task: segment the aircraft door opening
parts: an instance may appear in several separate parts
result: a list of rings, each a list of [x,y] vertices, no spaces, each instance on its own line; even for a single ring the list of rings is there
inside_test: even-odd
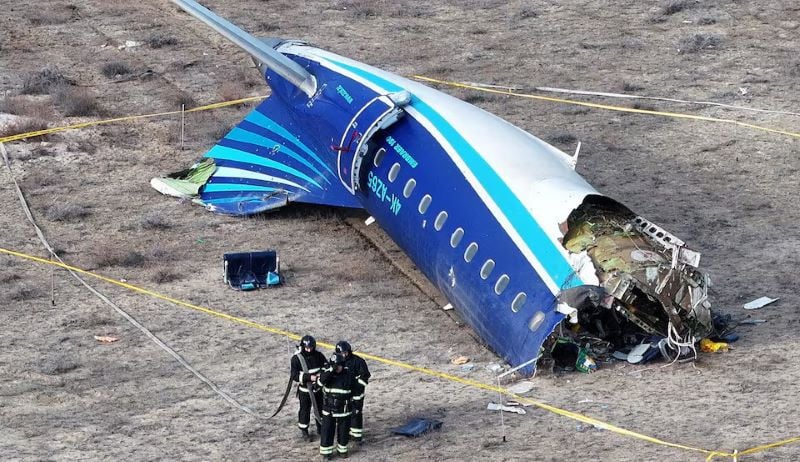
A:
[[[397,121],[404,113],[402,107],[410,103],[410,94],[406,91],[376,97],[359,110],[342,135],[339,146],[334,148],[338,152],[337,163],[339,178],[347,190],[353,195],[359,187],[360,179],[365,159],[370,157],[375,150],[375,144],[370,142],[371,138],[379,131],[388,127]]]

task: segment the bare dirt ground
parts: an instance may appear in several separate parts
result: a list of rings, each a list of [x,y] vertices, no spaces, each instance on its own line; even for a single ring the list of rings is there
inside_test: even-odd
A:
[[[594,186],[679,236],[703,253],[702,265],[713,277],[713,302],[722,312],[744,317],[743,303],[766,294],[782,300],[753,314],[768,323],[740,328],[741,339],[728,354],[702,355],[696,365],[605,366],[596,373],[537,376],[532,397],[656,437],[693,446],[732,451],[800,434],[796,410],[800,381],[797,294],[799,140],[735,126],[620,113],[446,89],[569,151],[584,143],[578,169]],[[466,354],[477,365],[468,377],[490,383],[493,376],[485,367],[496,360],[350,225],[360,214],[299,206],[250,220],[222,217],[160,195],[148,187],[149,178],[187,166],[250,109],[238,107],[187,117],[186,149],[180,150],[178,117],[94,127],[9,146],[14,176],[21,182],[37,220],[68,263],[295,333],[314,333],[322,341],[349,338],[357,349],[460,375],[450,358]],[[305,39],[333,51],[397,73],[500,84],[554,86],[711,101],[796,112],[800,106],[800,7],[792,1],[542,2],[475,0],[434,2],[217,0],[206,4],[258,35]],[[317,446],[295,441],[295,401],[275,420],[261,423],[227,404],[64,272],[0,256],[0,460],[307,460],[317,457]],[[167,2],[5,1],[0,14],[0,89],[6,93],[1,111],[34,118],[5,120],[20,124],[43,120],[52,126],[113,116],[164,111],[267,91],[244,53]],[[499,416],[485,409],[490,393],[379,364],[371,364],[374,377],[367,397],[367,444],[351,455],[354,460],[700,460],[704,455],[625,438],[529,407],[528,415],[505,415],[507,442],[502,443]],[[97,286],[236,398],[266,414],[274,410],[287,377],[288,340],[97,282]],[[278,248],[288,282],[281,288],[245,294],[228,290],[221,281],[221,255],[227,251]],[[7,170],[0,177],[0,247],[45,256],[19,206]],[[798,117],[648,102],[643,107],[737,119],[797,131]],[[31,76],[50,66],[74,82],[67,94],[21,95]],[[414,440],[391,436],[388,430],[416,415],[442,419],[443,430]],[[747,460],[798,460],[800,444],[755,455]],[[121,337],[115,344],[99,344],[93,337],[104,333]],[[130,39],[143,45],[119,50]],[[55,307],[50,302],[51,281],[55,287]]]

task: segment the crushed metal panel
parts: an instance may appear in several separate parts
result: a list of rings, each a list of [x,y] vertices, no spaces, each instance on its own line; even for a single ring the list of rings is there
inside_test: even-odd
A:
[[[590,196],[568,217],[563,246],[572,253],[586,252],[591,259],[599,282],[597,287],[607,294],[602,302],[597,302],[597,296],[589,297],[590,292],[584,292],[583,298],[563,293],[559,300],[578,310],[581,325],[593,334],[621,345],[627,336],[640,332],[681,340],[697,340],[710,334],[713,330],[708,293],[709,277],[697,269],[701,253],[687,248],[682,240],[642,217],[635,215],[619,203],[601,196]]]

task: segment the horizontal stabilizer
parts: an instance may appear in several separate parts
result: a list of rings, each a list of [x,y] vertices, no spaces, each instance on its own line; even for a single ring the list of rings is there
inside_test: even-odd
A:
[[[345,189],[336,173],[336,155],[326,146],[303,134],[303,127],[295,121],[279,99],[273,97],[264,101],[205,154],[205,160],[185,171],[151,181],[153,187],[163,193],[180,197],[189,197],[213,211],[233,215],[248,215],[275,209],[296,202],[355,208],[361,207],[352,194]]]

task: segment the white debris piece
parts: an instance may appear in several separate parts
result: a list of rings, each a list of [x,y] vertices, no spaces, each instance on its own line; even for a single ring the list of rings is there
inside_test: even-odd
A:
[[[500,410],[508,412],[512,412],[523,415],[527,413],[525,410],[519,407],[515,407],[502,405],[496,403],[490,402],[487,406],[487,410]]]
[[[522,394],[526,393],[530,391],[534,388],[534,384],[529,381],[522,381],[507,388],[508,392],[516,394]]]
[[[142,45],[142,42],[139,42],[131,40],[126,40],[123,45],[119,45],[118,48],[120,50],[132,48]]]
[[[750,302],[746,303],[743,307],[748,310],[752,310],[761,308],[780,299],[777,298],[761,297],[757,299]]]
[[[503,366],[499,365],[501,364],[494,363],[492,363],[486,366],[486,368],[495,373],[499,372],[503,370]]]

